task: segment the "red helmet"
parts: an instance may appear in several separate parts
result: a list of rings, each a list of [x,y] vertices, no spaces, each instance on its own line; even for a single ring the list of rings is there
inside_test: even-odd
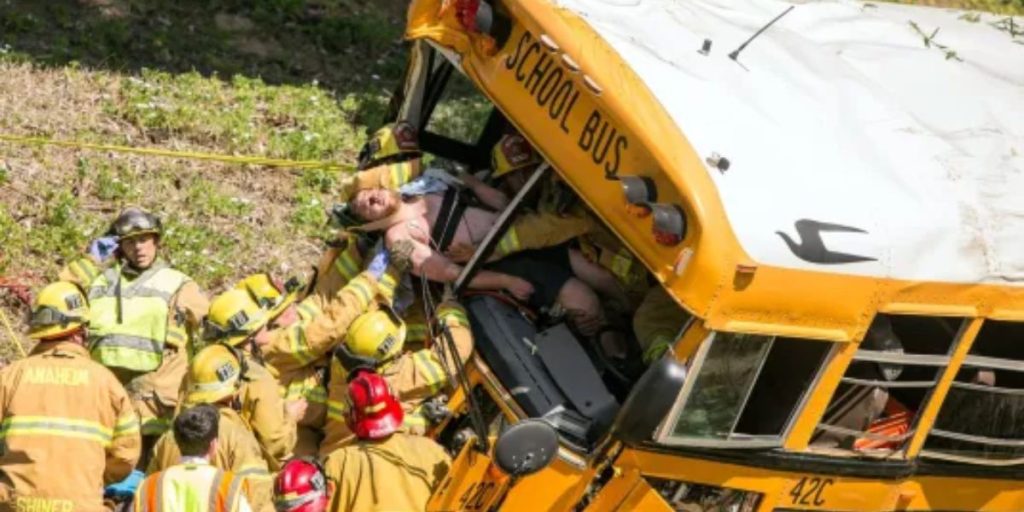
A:
[[[360,371],[348,384],[348,405],[347,420],[349,428],[361,439],[375,440],[385,438],[398,430],[402,423],[405,414],[397,398],[384,378],[374,372],[366,371]]]
[[[279,512],[326,512],[328,505],[328,496],[326,478],[322,466],[313,459],[295,458],[286,462],[276,477],[274,487],[274,501],[275,509]]]

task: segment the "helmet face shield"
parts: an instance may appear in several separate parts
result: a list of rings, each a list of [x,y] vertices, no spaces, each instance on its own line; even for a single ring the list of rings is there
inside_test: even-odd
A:
[[[32,327],[65,326],[73,322],[82,322],[83,318],[76,316],[68,315],[50,306],[43,306],[37,308],[31,312],[29,322]],[[78,308],[69,308],[73,310]]]
[[[258,320],[251,317],[245,310],[240,310],[229,318],[226,326],[218,325],[207,318],[205,322],[204,331],[204,337],[206,341],[214,341],[228,337],[241,336],[247,336],[256,332],[249,327],[251,321]]]
[[[158,218],[151,214],[138,209],[128,209],[120,215],[114,222],[111,228],[112,234],[120,238],[124,238],[146,234],[151,234],[160,235],[162,231],[162,227]]]

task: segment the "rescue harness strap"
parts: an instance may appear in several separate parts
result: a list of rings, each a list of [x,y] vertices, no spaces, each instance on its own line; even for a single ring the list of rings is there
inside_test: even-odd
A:
[[[435,245],[438,252],[442,253],[447,250],[454,238],[468,203],[461,190],[453,186],[445,191],[439,213],[432,230],[431,238]]]

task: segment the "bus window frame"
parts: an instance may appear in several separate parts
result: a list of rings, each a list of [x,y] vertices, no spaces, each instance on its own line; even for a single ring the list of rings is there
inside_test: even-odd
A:
[[[985,458],[958,454],[954,451],[944,451],[940,449],[930,449],[925,446],[928,438],[934,434],[941,438],[958,440],[991,446],[1011,446],[1024,447],[1024,439],[1003,438],[978,435],[933,428],[943,410],[950,389],[963,389],[994,394],[1016,395],[1020,396],[1024,395],[1024,388],[1010,388],[959,382],[954,379],[962,368],[972,368],[1001,370],[1024,373],[1024,368],[1020,367],[1024,361],[992,356],[974,355],[969,353],[974,349],[986,321],[994,320],[978,318],[974,334],[955,368],[951,367],[947,371],[950,375],[947,387],[928,431],[921,441],[917,456],[935,463],[950,462],[975,466],[992,467],[1024,467],[1024,456],[1008,458]]]
[[[793,428],[801,417],[802,412],[832,363],[837,350],[845,344],[804,338],[784,337],[814,343],[827,343],[831,346],[823,355],[811,382],[789,413],[785,424],[778,435],[753,435],[736,433],[735,430],[745,410],[750,396],[756,386],[763,368],[779,336],[772,334],[761,334],[724,331],[707,331],[692,359],[687,378],[674,404],[653,437],[653,442],[663,448],[736,449],[782,449]],[[757,374],[751,380],[727,438],[723,439],[712,439],[673,435],[672,431],[677,423],[689,400],[701,370],[718,334],[746,334],[766,337],[769,345],[758,364]],[[695,322],[687,323],[687,328],[701,323]],[[685,331],[679,338],[685,336]]]
[[[878,313],[893,316],[909,316],[960,319],[960,324],[950,343],[946,355],[893,353],[859,348],[864,339],[857,341],[852,354],[841,370],[842,374],[817,420],[813,425],[811,433],[801,451],[809,455],[845,458],[858,458],[899,462],[909,462],[919,457],[924,441],[932,428],[938,412],[947,395],[956,374],[959,370],[980,329],[982,318],[908,313]],[[859,361],[910,364],[937,368],[935,383],[926,394],[907,433],[900,436],[903,443],[899,448],[885,453],[828,447],[814,446],[814,440],[822,425],[826,425],[823,416],[838,390],[838,384],[847,379],[846,375],[853,363]],[[857,433],[869,438],[876,436],[865,431]],[[901,386],[890,386],[895,389]]]

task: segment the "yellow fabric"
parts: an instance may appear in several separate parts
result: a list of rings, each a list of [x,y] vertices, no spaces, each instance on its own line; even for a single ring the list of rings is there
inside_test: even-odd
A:
[[[138,419],[122,386],[106,368],[91,360],[85,347],[69,342],[54,341],[39,343],[28,358],[17,361],[0,371],[0,437],[7,448],[0,455],[0,466],[13,485],[14,493],[22,498],[22,506],[33,504],[61,507],[66,503],[74,504],[74,510],[88,512],[105,510],[102,503],[103,486],[122,480],[129,474],[138,460],[141,448]],[[69,472],[69,462],[73,462],[74,470]]]
[[[241,405],[240,415],[247,422],[260,445],[269,469],[278,470],[284,461],[291,457],[296,441],[296,424],[285,413],[284,400],[279,392],[277,380],[251,356],[246,354],[247,371],[239,392],[239,401]]]
[[[422,174],[422,166],[419,158],[396,163],[390,163],[376,166],[357,172],[342,183],[341,199],[345,201],[350,200],[358,191],[381,188],[395,190]]]
[[[226,479],[230,481],[236,478],[232,473],[223,471],[204,462],[179,464],[147,477],[139,487],[133,501],[134,512],[157,512],[146,509],[150,499],[150,488],[156,489],[157,510],[170,511],[181,510],[191,512],[247,512],[251,509],[245,499],[245,481],[240,479],[229,487],[224,508],[211,508],[210,505],[215,497],[221,482]]]
[[[335,484],[335,491],[331,503],[331,511],[361,512],[366,511],[407,511],[424,510],[431,494],[449,470],[452,461],[439,444],[425,437],[396,433],[384,440],[375,442],[363,441],[337,450],[328,457],[324,465],[326,476]]]
[[[455,369],[451,358],[443,358],[438,355],[440,339],[435,342],[433,347],[404,352],[379,370],[399,398],[406,415],[401,431],[422,435],[430,425],[422,414],[421,406],[424,401],[446,390],[449,375],[454,375]],[[345,397],[347,393],[347,375],[337,360],[332,360],[327,400],[327,420],[324,430],[325,437],[321,445],[321,455],[325,455],[354,441],[353,435],[345,422]],[[436,312],[439,323],[448,326],[461,361],[466,362],[473,352],[473,338],[465,309],[455,301],[448,301],[439,305]],[[447,369],[441,360],[449,361]]]
[[[273,512],[272,496],[273,481],[256,439],[238,413],[228,407],[221,407],[216,452],[211,463],[216,468],[232,472],[246,480],[248,491],[246,498],[253,510],[257,512]],[[178,464],[181,456],[171,432],[167,432],[157,441],[146,474],[152,474],[166,469]]]
[[[100,275],[100,270],[90,256],[84,256],[72,261],[62,269],[58,275],[59,280],[71,282],[76,284],[83,288],[87,287]]]
[[[183,274],[166,266],[158,260],[153,267],[134,277],[129,277],[118,267],[109,268],[89,285],[90,313],[89,334],[93,358],[106,366],[120,368],[138,372],[149,372],[159,367],[164,345],[173,336],[175,344],[184,344],[183,331],[168,330],[169,323],[175,321],[169,314],[172,299],[189,279]],[[117,296],[117,280],[120,280],[120,302]]]
[[[326,365],[324,361],[329,352],[341,342],[353,321],[365,312],[372,305],[371,300],[377,289],[376,281],[369,273],[363,273],[358,275],[346,285],[335,290],[330,298],[312,294],[299,304],[311,312],[320,311],[315,316],[303,318],[302,314],[295,324],[276,329],[270,333],[271,341],[262,348],[264,360],[282,375],[290,373],[317,362]]]
[[[569,215],[563,216],[552,213],[526,213],[517,217],[513,223],[499,241],[494,251],[495,257],[502,257],[514,253],[526,250],[555,246],[578,237],[588,232],[592,226],[592,221],[584,216]]]
[[[161,365],[157,370],[137,377],[128,383],[126,387],[135,409],[140,418],[143,436],[159,436],[169,428],[179,401],[179,390],[188,370],[188,358],[183,349],[166,347]]]
[[[189,340],[197,340],[201,328],[201,324],[207,313],[209,306],[208,299],[196,283],[191,280],[187,280],[170,300],[166,343],[175,347],[186,347]],[[60,280],[72,282],[87,290],[91,287],[89,286],[99,277],[101,270],[90,256],[84,256],[66,265],[58,274]]]
[[[107,367],[123,369],[134,372],[151,372],[159,368],[165,342],[184,346],[186,334],[178,325],[175,315],[171,314],[174,296],[190,281],[186,275],[157,260],[154,265],[137,275],[129,275],[119,266],[105,268],[89,286],[89,335],[92,357]],[[120,300],[117,296],[120,282]]]
[[[658,358],[675,342],[690,315],[677,304],[661,286],[653,286],[644,298],[634,315],[633,324],[634,333],[644,352],[643,358],[645,362],[649,363]]]

